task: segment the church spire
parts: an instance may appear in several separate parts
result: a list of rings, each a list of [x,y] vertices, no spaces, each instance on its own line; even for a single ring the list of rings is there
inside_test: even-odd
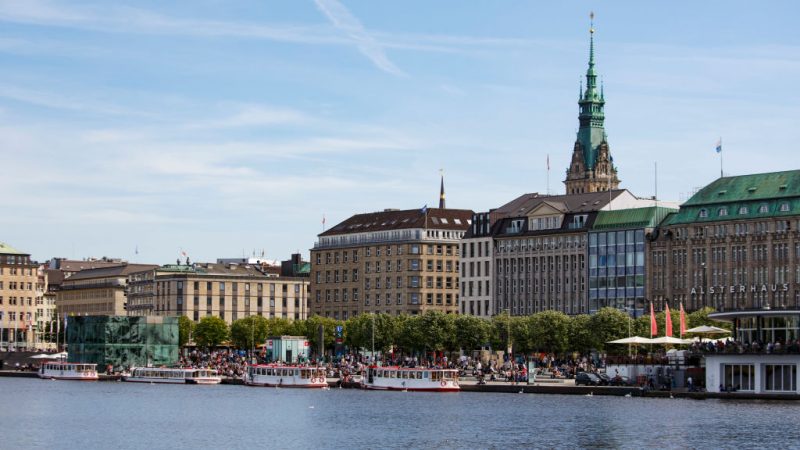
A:
[[[440,170],[441,174],[440,196],[439,199],[439,209],[444,209],[446,208],[445,203],[445,193],[443,175],[443,170]]]
[[[579,128],[571,162],[565,182],[567,186],[567,193],[593,192],[600,190],[614,189],[618,187],[618,182],[609,151],[604,128],[604,87],[602,82],[598,86],[594,44],[595,29],[593,23],[594,15],[593,11],[590,15],[590,44],[588,66],[585,73],[586,83],[579,99]]]

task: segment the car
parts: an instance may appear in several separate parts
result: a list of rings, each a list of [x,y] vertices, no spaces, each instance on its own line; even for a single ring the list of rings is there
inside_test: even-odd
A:
[[[600,380],[600,385],[607,386],[611,384],[611,378],[605,373],[596,373],[596,375]]]
[[[601,382],[600,378],[596,375],[592,373],[585,372],[581,372],[576,375],[575,380],[576,386],[584,385],[591,386],[599,386]]]
[[[635,384],[634,380],[633,380],[626,376],[617,376],[611,379],[611,385],[614,386],[634,386]]]

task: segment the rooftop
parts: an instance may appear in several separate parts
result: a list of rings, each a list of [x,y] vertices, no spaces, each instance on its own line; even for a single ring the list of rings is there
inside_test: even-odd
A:
[[[124,264],[108,267],[103,267],[80,270],[64,280],[64,283],[68,283],[73,281],[90,279],[116,277],[126,276],[132,273],[155,269],[158,265],[144,264]]]
[[[20,251],[3,242],[0,242],[0,254],[11,255],[23,255],[28,256],[29,254]]]
[[[426,228],[434,230],[456,230],[465,231],[469,226],[473,212],[469,210],[451,209],[427,208],[427,213],[423,209],[401,210],[389,210],[355,215],[336,225],[319,235],[320,237],[347,234],[405,229],[415,229]]]
[[[788,171],[723,177],[712,182],[696,193],[686,202],[681,206],[693,206],[757,200],[764,200],[795,197],[800,197],[800,170],[792,170]]]
[[[636,208],[606,211],[600,211],[595,219],[592,229],[597,230],[619,229],[626,228],[652,228],[658,225],[669,213],[676,212],[676,209],[665,207],[645,207],[643,208]]]

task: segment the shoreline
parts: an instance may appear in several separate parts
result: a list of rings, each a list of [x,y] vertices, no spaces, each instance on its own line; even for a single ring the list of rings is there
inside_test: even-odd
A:
[[[471,381],[460,382],[462,392],[510,393],[564,395],[603,396],[655,398],[678,398],[698,400],[715,399],[738,400],[768,400],[773,401],[800,400],[800,394],[773,394],[737,392],[733,393],[688,392],[683,390],[667,391],[645,391],[638,387],[596,386],[579,386],[550,383],[522,384],[512,384],[504,382],[490,382],[480,385]],[[9,370],[0,370],[0,378],[6,377],[21,378],[38,378],[38,373],[32,372]],[[121,375],[110,375],[100,374],[98,382],[121,381]],[[223,378],[221,385],[245,385],[241,379]],[[345,389],[361,389],[360,385],[352,383],[343,383],[341,387]],[[337,387],[339,379],[328,382],[331,387]]]

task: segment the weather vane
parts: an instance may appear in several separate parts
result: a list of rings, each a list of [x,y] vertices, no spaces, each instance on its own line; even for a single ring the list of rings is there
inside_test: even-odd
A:
[[[593,34],[595,30],[594,31],[593,24],[594,12],[592,11],[590,11],[590,33],[592,33]]]

